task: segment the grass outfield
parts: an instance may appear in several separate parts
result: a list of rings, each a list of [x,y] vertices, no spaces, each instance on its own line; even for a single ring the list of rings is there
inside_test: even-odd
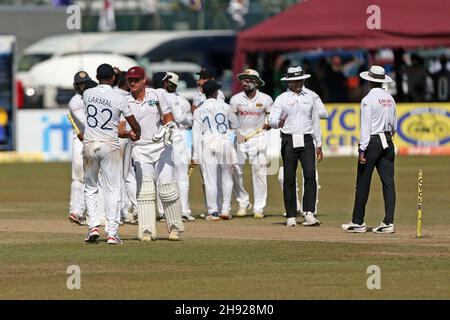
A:
[[[323,224],[318,228],[284,227],[282,196],[276,176],[268,176],[269,196],[266,212],[269,216],[259,221],[251,217],[237,218],[230,221],[208,222],[201,220],[186,224],[185,242],[168,242],[164,223],[158,223],[159,240],[151,243],[139,243],[136,239],[137,227],[128,225],[119,228],[125,243],[121,246],[109,246],[103,241],[95,245],[88,245],[82,242],[88,228],[68,223],[67,219],[70,185],[70,163],[30,164],[0,164],[0,299],[450,299],[449,277],[450,271],[450,157],[398,157],[396,164],[397,206],[395,222],[397,232],[391,235],[363,234],[348,234],[340,230],[340,224],[350,220],[354,197],[356,158],[327,158],[319,165],[320,183],[319,221]],[[383,216],[383,204],[380,182],[375,172],[366,213],[366,224],[371,227],[378,225]],[[417,169],[424,169],[423,239],[415,239],[417,203]],[[203,213],[203,195],[197,168],[191,178],[191,203],[194,214]],[[65,284],[69,275],[66,271],[69,265],[78,265],[81,270],[81,290],[68,290]],[[369,290],[366,285],[368,277],[367,268],[375,264],[381,268],[381,290]],[[245,183],[251,191],[249,175]]]

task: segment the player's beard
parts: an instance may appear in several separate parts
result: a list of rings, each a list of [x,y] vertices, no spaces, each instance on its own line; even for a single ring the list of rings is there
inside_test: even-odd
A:
[[[249,94],[255,91],[257,87],[256,84],[252,83],[250,83],[245,85],[244,84],[243,88],[246,94]]]

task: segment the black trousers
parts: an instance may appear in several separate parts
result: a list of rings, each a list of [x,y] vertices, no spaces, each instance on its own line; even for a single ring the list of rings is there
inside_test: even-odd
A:
[[[296,217],[297,213],[297,202],[296,177],[298,162],[299,160],[301,162],[304,180],[303,211],[315,212],[315,205],[317,192],[316,173],[315,146],[311,135],[304,135],[304,141],[305,147],[293,148],[292,135],[282,134],[281,135],[281,153],[284,169],[283,195],[287,218]]]
[[[369,196],[371,180],[374,169],[376,168],[380,177],[382,183],[385,208],[385,216],[383,222],[387,224],[393,223],[396,199],[395,185],[394,180],[394,166],[395,156],[394,147],[390,136],[387,137],[388,143],[388,148],[383,150],[380,138],[376,135],[371,137],[365,156],[367,161],[365,165],[358,162],[355,200],[352,221],[353,223],[360,224],[364,222],[366,204]]]

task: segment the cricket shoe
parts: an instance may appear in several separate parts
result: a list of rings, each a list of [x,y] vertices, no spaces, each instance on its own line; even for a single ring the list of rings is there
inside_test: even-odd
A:
[[[351,233],[365,233],[367,230],[365,223],[361,224],[356,224],[352,222],[347,224],[342,224],[341,226],[343,230],[348,232]]]
[[[116,236],[108,236],[107,239],[107,244],[117,245],[122,244],[123,244],[123,242],[118,235],[114,235]]]
[[[303,212],[299,211],[298,210],[297,215],[304,217],[306,216],[307,212]],[[313,214],[314,217],[317,217],[317,213],[315,211]]]
[[[98,227],[94,227],[90,229],[89,229],[87,237],[83,240],[88,243],[92,243],[96,241],[100,236],[99,229]]]
[[[228,212],[223,212],[220,214],[220,218],[223,220],[230,220],[232,219],[232,215]]]
[[[380,222],[382,223],[377,227],[372,229],[372,232],[377,233],[393,233],[395,232],[394,228],[394,224],[385,224],[384,222]]]
[[[251,210],[250,209],[252,208],[252,204],[250,204],[246,207],[240,207],[238,211],[237,211],[235,215],[238,217],[243,217],[247,215],[247,209]]]
[[[317,220],[312,212],[306,212],[306,214],[304,216],[304,222],[301,224],[304,226],[319,226],[320,224],[319,220]]]
[[[265,218],[264,217],[264,216],[263,212],[255,212],[254,214],[254,218],[259,219]]]
[[[71,213],[68,218],[70,222],[75,223],[81,226],[86,226],[86,220],[84,218],[80,217],[73,213]]]
[[[148,230],[144,230],[140,239],[138,240],[145,242],[149,242],[153,240],[154,240],[152,236],[152,233]]]
[[[129,224],[134,225],[138,223],[137,218],[138,217],[134,218],[136,217],[130,212],[126,215],[128,216],[122,221],[126,224]]]
[[[164,215],[160,216],[160,217],[159,221],[162,222],[166,222],[166,220],[165,215]]]
[[[182,240],[181,233],[178,229],[172,229],[169,234],[168,240],[173,241],[180,241]]]
[[[190,221],[191,221],[191,222],[196,220],[195,217],[194,217],[190,214],[185,214],[183,215],[182,216],[182,220],[183,222]]]
[[[216,221],[220,220],[220,217],[218,212],[215,212],[211,214],[207,214],[205,218],[205,220],[210,221]]]
[[[287,221],[286,226],[289,227],[295,227],[297,224],[296,218],[294,217],[290,217],[292,218],[288,218]]]

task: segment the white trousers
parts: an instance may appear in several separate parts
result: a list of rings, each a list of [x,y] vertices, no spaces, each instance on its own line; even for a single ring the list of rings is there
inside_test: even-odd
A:
[[[132,144],[128,141],[124,144],[123,157],[123,174],[124,188],[125,194],[122,195],[122,198],[125,198],[126,206],[129,212],[135,212],[137,207],[136,192],[136,181],[135,172],[133,167],[132,154]],[[122,217],[124,214],[122,211]]]
[[[70,198],[69,209],[69,213],[73,213],[79,217],[83,217],[86,209],[86,203],[84,191],[84,180],[83,157],[83,143],[74,135],[72,143],[72,177]]]
[[[266,144],[266,139],[263,133],[237,145],[238,169],[233,172],[234,190],[237,196],[237,199],[241,207],[247,207],[249,203],[249,196],[244,187],[243,174],[243,167],[246,160],[248,160],[252,168],[252,179],[254,194],[254,205],[253,209],[254,213],[262,213],[266,205],[267,195],[267,167]]]
[[[188,174],[189,166],[191,160],[191,156],[187,146],[187,136],[185,132],[187,130],[180,130],[177,135],[174,139],[173,148],[173,160],[175,168],[174,172],[176,180],[178,184],[179,193],[182,210],[182,215],[191,215],[191,212],[189,200],[189,178]]]
[[[120,190],[121,168],[121,161],[119,149],[109,143],[103,142],[89,142],[84,144],[83,153],[84,159],[85,181],[85,191],[89,229],[100,225],[100,213],[98,209],[97,196],[99,192],[98,183],[100,169],[101,170],[104,190],[104,206],[106,214],[106,218],[107,222],[105,230],[109,236],[116,236],[120,218]]]
[[[161,143],[155,144],[151,143],[146,145],[134,145],[132,149],[133,166],[135,173],[137,189],[137,195],[139,192],[143,181],[151,181],[156,182],[156,185],[170,183],[174,181],[174,167],[172,157],[173,147],[166,147]]]
[[[205,185],[205,190],[208,214],[211,214],[215,212],[219,212],[218,194],[219,190],[218,185],[218,168],[221,168],[221,177],[222,201],[220,209],[222,213],[226,212],[230,213],[231,209],[231,198],[233,187],[233,183],[232,174],[234,165],[222,161],[223,157],[205,149],[203,152],[203,161],[201,167],[202,172]]]

